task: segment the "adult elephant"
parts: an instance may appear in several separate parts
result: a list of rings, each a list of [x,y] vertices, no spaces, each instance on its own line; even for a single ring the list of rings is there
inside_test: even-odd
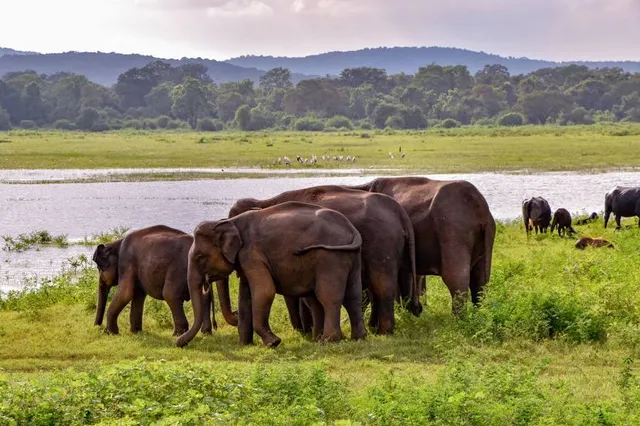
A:
[[[537,234],[540,229],[540,233],[545,233],[551,222],[551,211],[548,201],[541,197],[534,197],[523,201],[522,206],[524,224],[527,236],[533,228]]]
[[[616,229],[620,229],[621,227],[620,221],[622,217],[627,217],[640,216],[640,187],[627,187],[617,186],[605,195],[605,205],[604,226],[606,229],[611,213],[615,214]]]
[[[462,180],[441,181],[420,177],[400,177],[396,178],[378,178],[366,184],[348,187],[371,192],[381,193],[391,196],[406,210],[413,226],[416,245],[416,264],[417,272],[421,276],[422,290],[426,288],[426,275],[440,275],[449,290],[452,298],[452,309],[454,313],[460,313],[470,290],[473,304],[478,304],[481,291],[490,278],[492,252],[496,229],[495,221],[483,196],[473,184]]]
[[[99,244],[94,251],[93,259],[99,270],[98,298],[94,325],[102,325],[108,295],[111,288],[117,286],[118,290],[108,309],[106,333],[119,334],[117,321],[119,315],[127,304],[131,302],[130,327],[132,333],[141,332],[144,302],[147,295],[153,298],[166,301],[172,313],[174,324],[174,335],[184,334],[189,327],[182,302],[190,300],[187,278],[188,254],[194,238],[185,232],[162,225],[158,225],[129,232],[124,238],[118,239],[108,244]],[[213,314],[213,321],[210,313],[213,306],[213,296],[209,287],[203,298],[204,308],[202,327],[202,333],[210,333],[217,325]]]
[[[332,185],[325,185],[284,192],[270,199],[262,200],[247,198],[238,200],[229,211],[230,218],[252,209],[269,207],[291,201],[296,201],[310,203],[338,211],[346,216],[362,236],[362,287],[371,291],[372,297],[372,312],[369,323],[380,334],[388,334],[393,332],[395,326],[394,311],[394,302],[398,296],[407,302],[406,308],[418,317],[422,310],[417,286],[415,256],[415,242],[413,228],[407,214],[395,200],[387,195],[365,192]],[[294,328],[304,329],[304,310],[295,299],[287,299],[287,305]],[[234,319],[229,306],[224,306],[228,298],[228,280],[218,287],[223,315],[233,325]]]
[[[366,333],[362,317],[361,296],[361,253],[362,239],[356,228],[339,212],[307,203],[289,202],[271,207],[243,213],[229,219],[199,223],[194,232],[194,242],[189,252],[188,279],[195,317],[194,323],[189,331],[178,338],[176,345],[182,347],[192,340],[203,321],[201,294],[204,276],[216,280],[223,280],[235,270],[240,278],[238,305],[238,329],[241,344],[252,344],[254,329],[268,347],[277,347],[281,341],[270,328],[268,321],[271,307],[276,294],[292,297],[304,297],[317,305],[311,312],[322,312],[324,319],[321,338],[334,342],[342,338],[340,327],[340,310],[343,305],[348,312],[351,324],[351,338],[356,339],[363,338]],[[314,327],[321,327],[314,314]]]

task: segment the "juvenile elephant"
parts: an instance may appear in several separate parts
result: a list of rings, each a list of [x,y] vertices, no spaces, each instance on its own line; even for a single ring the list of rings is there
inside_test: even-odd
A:
[[[93,254],[93,259],[99,270],[99,281],[95,325],[102,325],[108,294],[112,286],[117,286],[118,290],[108,309],[106,333],[119,334],[117,318],[126,305],[131,301],[130,322],[131,333],[141,332],[144,302],[147,295],[159,300],[165,300],[171,310],[174,323],[174,335],[179,335],[187,331],[189,327],[182,302],[190,300],[187,278],[188,254],[193,241],[192,236],[181,231],[162,225],[158,225],[129,232],[125,237],[106,244],[99,244]],[[213,328],[218,328],[214,316],[210,316],[214,297],[209,288],[201,299],[205,305],[201,331],[205,333],[211,333]]]
[[[575,248],[583,250],[588,246],[597,247],[603,247],[614,248],[613,244],[607,240],[601,237],[596,238],[588,237],[581,237],[575,244]]]
[[[536,235],[540,229],[540,233],[545,233],[551,222],[551,210],[547,200],[541,197],[532,197],[531,199],[523,201],[522,205],[523,217],[526,232],[528,236],[532,229],[535,229]]]
[[[270,199],[260,200],[247,198],[238,200],[230,209],[229,218],[251,209],[268,207],[291,201],[297,201],[310,203],[338,211],[346,216],[359,232],[362,237],[362,287],[372,292],[372,312],[369,323],[371,327],[377,328],[378,335],[392,333],[395,325],[394,310],[394,302],[398,296],[406,302],[407,309],[418,317],[422,311],[416,277],[414,231],[409,217],[402,207],[392,198],[383,194],[370,193],[331,185],[325,185],[284,192]],[[304,309],[297,300],[287,300],[287,305],[294,328],[305,330]],[[224,285],[227,291],[219,295],[221,302],[221,310],[225,318],[230,318],[230,306],[224,306],[224,301],[228,300],[228,279]]]
[[[622,217],[640,216],[640,187],[628,187],[616,186],[613,190],[606,194],[605,199],[605,205],[604,226],[606,229],[611,213],[615,214],[616,229],[620,229],[621,227],[620,221]],[[640,226],[640,220],[638,225]]]
[[[362,240],[360,234],[344,215],[336,211],[305,203],[290,202],[263,209],[249,211],[229,219],[201,223],[194,229],[194,241],[189,253],[188,280],[195,316],[193,327],[177,339],[176,346],[186,346],[194,337],[203,320],[203,312],[201,299],[202,283],[205,276],[212,280],[224,280],[235,270],[240,278],[238,305],[238,329],[241,344],[252,344],[254,328],[266,346],[277,347],[282,340],[271,331],[268,321],[271,307],[276,293],[291,297],[304,297],[312,303],[318,301],[312,312],[315,316],[319,312],[324,313],[323,340],[335,341],[343,338],[340,326],[340,309],[343,304],[349,315],[351,326],[351,337],[356,340],[365,336],[361,302],[362,285],[360,260]],[[314,321],[314,327],[320,327],[319,321]]]
[[[490,277],[492,253],[496,229],[495,221],[483,196],[474,185],[464,180],[442,181],[419,177],[400,177],[398,178],[378,178],[366,184],[349,187],[356,189],[385,194],[394,198],[407,212],[414,229],[416,252],[415,251],[417,273],[422,276],[422,289],[426,287],[425,275],[437,275],[442,277],[450,292],[452,299],[452,310],[459,314],[470,291],[473,304],[479,303],[479,295]]]
[[[558,227],[558,235],[562,237],[567,231],[570,235],[577,233],[572,227],[572,219],[569,211],[563,208],[558,208],[554,213],[552,222],[551,227],[551,233],[553,233],[555,228]]]

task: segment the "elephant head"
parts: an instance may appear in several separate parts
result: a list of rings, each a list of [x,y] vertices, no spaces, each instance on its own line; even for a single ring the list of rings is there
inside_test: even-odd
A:
[[[108,294],[111,287],[118,285],[118,270],[119,250],[122,239],[109,244],[99,244],[95,250],[92,259],[97,265],[99,272],[98,297],[94,325],[102,325]]]
[[[203,298],[204,284],[213,281],[227,280],[229,275],[234,271],[238,253],[243,244],[240,234],[233,222],[226,220],[204,222],[200,223],[194,231],[194,239],[189,252],[188,267],[188,286],[194,312],[194,322],[189,330],[177,339],[176,345],[182,347],[186,345],[195,337],[203,322]]]

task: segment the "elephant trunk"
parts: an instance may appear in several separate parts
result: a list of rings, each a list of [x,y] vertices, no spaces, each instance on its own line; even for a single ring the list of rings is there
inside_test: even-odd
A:
[[[190,259],[188,266],[188,288],[193,307],[194,315],[194,322],[189,330],[177,338],[176,346],[183,347],[187,345],[195,336],[201,328],[204,318],[204,309],[203,286],[204,281],[203,276],[194,263]]]
[[[98,297],[96,311],[96,315],[94,325],[102,326],[105,309],[110,288],[104,283],[101,280],[98,286]]]
[[[223,316],[225,320],[229,325],[236,326],[238,325],[238,318],[236,312],[232,312],[229,291],[229,277],[224,278],[226,279],[216,281],[216,285],[218,294],[221,311]]]

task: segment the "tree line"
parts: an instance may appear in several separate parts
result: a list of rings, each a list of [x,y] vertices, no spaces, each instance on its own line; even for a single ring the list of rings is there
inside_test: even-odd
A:
[[[44,75],[31,71],[8,73],[0,81],[0,130],[15,128],[54,128],[68,130],[104,131],[124,128],[155,129],[191,128],[206,131],[234,128],[247,131],[269,129],[324,130],[362,128],[422,129],[429,127],[454,127],[462,125],[587,124],[598,122],[631,121],[640,122],[640,73],[629,73],[620,68],[593,68],[577,65],[540,69],[527,74],[513,75],[503,65],[489,65],[472,75],[466,66],[425,65],[414,74],[389,74],[383,69],[365,67],[344,69],[339,76],[303,80],[294,86],[289,69],[275,67],[262,76],[257,84],[251,79],[215,84],[202,64],[169,65],[160,60],[139,68],[133,68],[120,75],[116,84],[106,87],[92,82],[82,75],[67,73]]]

